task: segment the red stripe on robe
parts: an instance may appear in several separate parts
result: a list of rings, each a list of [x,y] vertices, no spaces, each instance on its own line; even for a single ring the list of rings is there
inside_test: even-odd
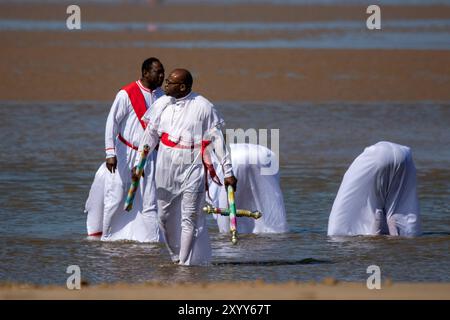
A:
[[[146,126],[146,124],[142,119],[142,118],[147,110],[145,99],[143,94],[137,82],[133,82],[123,87],[122,89],[126,91],[130,100],[135,113],[144,130],[145,130]]]

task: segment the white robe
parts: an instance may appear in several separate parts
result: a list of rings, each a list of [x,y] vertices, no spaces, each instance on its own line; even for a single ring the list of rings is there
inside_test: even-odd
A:
[[[267,175],[261,175],[261,168],[273,165],[273,161],[278,161],[272,151],[262,146],[247,144],[230,144],[231,154],[234,174],[238,180],[238,188],[235,195],[238,208],[250,210],[258,210],[264,214],[259,220],[242,217],[237,217],[238,233],[282,233],[288,231],[285,208],[282,194],[279,183],[279,174]],[[88,233],[92,234],[102,229],[103,219],[103,203],[104,175],[108,172],[104,163],[97,172],[86,206],[91,208],[88,217]],[[217,207],[226,208],[228,204],[225,188],[209,181],[209,192],[211,199],[207,196],[206,201]],[[229,233],[229,217],[214,215],[220,232]],[[223,182],[222,166],[218,163],[217,157],[213,157],[214,165],[219,178]],[[128,233],[127,239],[134,239],[134,235]],[[153,227],[158,227],[156,220]],[[129,233],[135,229],[131,228]],[[257,158],[252,158],[255,154]]]
[[[212,147],[216,150],[222,148],[224,143],[223,137],[221,132],[224,122],[212,104],[205,98],[195,93],[191,93],[187,96],[178,100],[165,96],[158,100],[144,117],[148,124],[140,144],[139,151],[146,143],[152,150],[159,142],[158,156],[155,178],[157,193],[160,229],[163,233],[170,256],[173,261],[183,265],[195,265],[209,263],[211,256],[211,250],[205,218],[202,208],[204,204],[205,180],[205,173],[202,161],[201,145],[205,141],[213,140]],[[232,169],[230,155],[223,149],[219,154],[221,162],[224,166],[226,176],[232,176]]]
[[[105,147],[107,157],[117,156],[117,168],[115,173],[110,173],[104,163],[100,166],[96,174],[84,209],[87,214],[87,227],[88,235],[101,235],[101,240],[105,241],[122,240],[132,240],[142,242],[162,241],[159,230],[156,226],[157,218],[156,189],[154,183],[154,171],[156,156],[156,151],[148,155],[145,176],[141,181],[133,203],[133,209],[129,212],[123,210],[125,198],[131,183],[131,169],[139,155],[137,151],[124,144],[117,137],[119,133],[132,145],[137,146],[144,131],[138,119],[125,90],[120,90],[112,106],[107,120],[105,132]],[[147,108],[163,95],[163,91],[159,88],[151,92],[138,81],[137,82],[145,99]]]
[[[287,232],[288,228],[284,203],[279,181],[279,173],[273,174],[264,174],[263,168],[272,167],[278,168],[278,160],[276,155],[270,150],[263,146],[251,144],[230,144],[232,160],[233,171],[238,181],[237,189],[235,195],[235,202],[238,209],[244,209],[253,211],[257,210],[262,212],[262,217],[256,220],[245,217],[237,217],[237,227],[238,233],[280,233]],[[211,182],[210,187],[210,193],[211,199],[205,199],[217,207],[224,208],[228,207],[227,193],[224,187]],[[220,232],[230,232],[230,220],[228,216],[224,216],[213,214],[217,221]],[[216,162],[215,166],[221,181],[223,181],[223,174],[220,166]]]
[[[405,146],[383,141],[368,147],[353,162],[345,174],[332,208],[329,219],[328,230],[328,236],[374,235],[383,234],[406,236],[417,236],[421,234],[419,210],[419,203],[416,188],[416,171],[410,149]]]

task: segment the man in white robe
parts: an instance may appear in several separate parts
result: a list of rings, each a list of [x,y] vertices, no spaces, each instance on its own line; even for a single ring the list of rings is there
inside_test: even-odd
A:
[[[416,171],[409,146],[408,147],[384,141],[368,147],[354,161],[345,174],[332,208],[329,219],[328,230],[328,236],[378,235],[383,234],[398,236],[417,236],[421,234],[419,211],[419,203],[416,188]]]
[[[205,182],[207,171],[213,176],[209,163],[205,161],[205,153],[214,150],[224,170],[224,184],[236,187],[237,182],[232,171],[231,158],[225,144],[221,130],[224,125],[224,121],[211,103],[204,97],[191,91],[193,81],[190,72],[184,69],[175,69],[166,80],[165,91],[167,96],[160,98],[143,117],[148,123],[138,149],[143,150],[144,145],[148,145],[152,151],[159,142],[158,157],[155,177],[159,214],[159,224],[165,240],[172,261],[181,265],[195,265],[209,263],[211,256],[211,250],[205,218],[202,208],[205,202]]]
[[[280,187],[278,167],[278,160],[276,154],[264,146],[252,144],[230,144],[230,148],[232,159],[233,171],[239,182],[239,188],[236,192],[235,197],[235,202],[238,209],[243,209],[262,212],[262,217],[256,220],[246,217],[237,217],[237,227],[238,233],[282,233],[288,231],[283,195]],[[209,191],[211,199],[206,198],[213,206],[221,208],[227,208],[228,204],[227,193],[225,189],[216,184],[211,184]],[[230,220],[228,216],[224,216],[213,214],[217,221],[220,232],[230,232]],[[219,179],[223,180],[223,173],[215,158],[214,160]],[[266,170],[272,168],[277,170]]]
[[[140,156],[137,151],[140,139],[144,132],[146,124],[141,118],[153,103],[164,94],[161,88],[164,78],[164,67],[158,59],[153,57],[144,61],[142,65],[142,75],[140,79],[124,87],[117,95],[108,115],[105,132],[105,141],[106,163],[101,165],[97,172],[86,203],[85,211],[88,215],[87,220],[88,236],[101,236],[102,241],[123,240],[131,240],[143,242],[152,242],[161,241],[161,236],[157,226],[157,215],[156,192],[154,181],[154,171],[156,156],[156,151],[148,155],[146,167],[134,200],[133,208],[130,212],[124,211],[124,202],[131,182],[130,172],[135,162]]]

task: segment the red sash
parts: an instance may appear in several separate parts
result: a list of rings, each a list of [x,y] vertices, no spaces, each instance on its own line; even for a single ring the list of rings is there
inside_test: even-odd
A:
[[[207,140],[202,141],[201,145],[188,145],[190,146],[181,145],[170,140],[168,134],[164,132],[161,137],[161,142],[168,147],[172,148],[185,149],[193,149],[201,147],[201,151],[202,161],[204,167],[205,173],[205,188],[209,198],[211,199],[209,192],[208,177],[208,173],[212,180],[212,181],[221,186],[222,184],[216,173],[210,157],[206,150],[211,141]]]
[[[120,133],[118,136],[118,138],[119,140],[126,145],[131,148],[137,151],[138,151],[138,147],[135,146],[129,142],[124,138],[123,137]]]
[[[146,126],[146,123],[142,121],[142,118],[147,110],[145,99],[137,82],[133,82],[123,87],[122,89],[126,91],[130,100],[135,113],[144,130],[145,130]]]

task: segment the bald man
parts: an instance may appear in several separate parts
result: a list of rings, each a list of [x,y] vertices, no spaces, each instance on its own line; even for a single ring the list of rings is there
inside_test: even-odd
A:
[[[171,72],[165,83],[165,95],[155,102],[143,118],[148,124],[139,145],[139,151],[143,150],[144,145],[148,145],[151,151],[159,144],[155,178],[158,209],[159,225],[164,237],[170,255],[173,262],[182,265],[192,265],[207,264],[211,257],[211,249],[204,214],[202,210],[205,199],[205,191],[208,174],[219,183],[213,166],[210,160],[210,153],[214,151],[223,167],[225,188],[229,185],[236,189],[237,181],[233,173],[229,148],[226,147],[222,132],[224,121],[212,104],[204,97],[191,91],[193,82],[191,73],[184,69],[177,69]]]

